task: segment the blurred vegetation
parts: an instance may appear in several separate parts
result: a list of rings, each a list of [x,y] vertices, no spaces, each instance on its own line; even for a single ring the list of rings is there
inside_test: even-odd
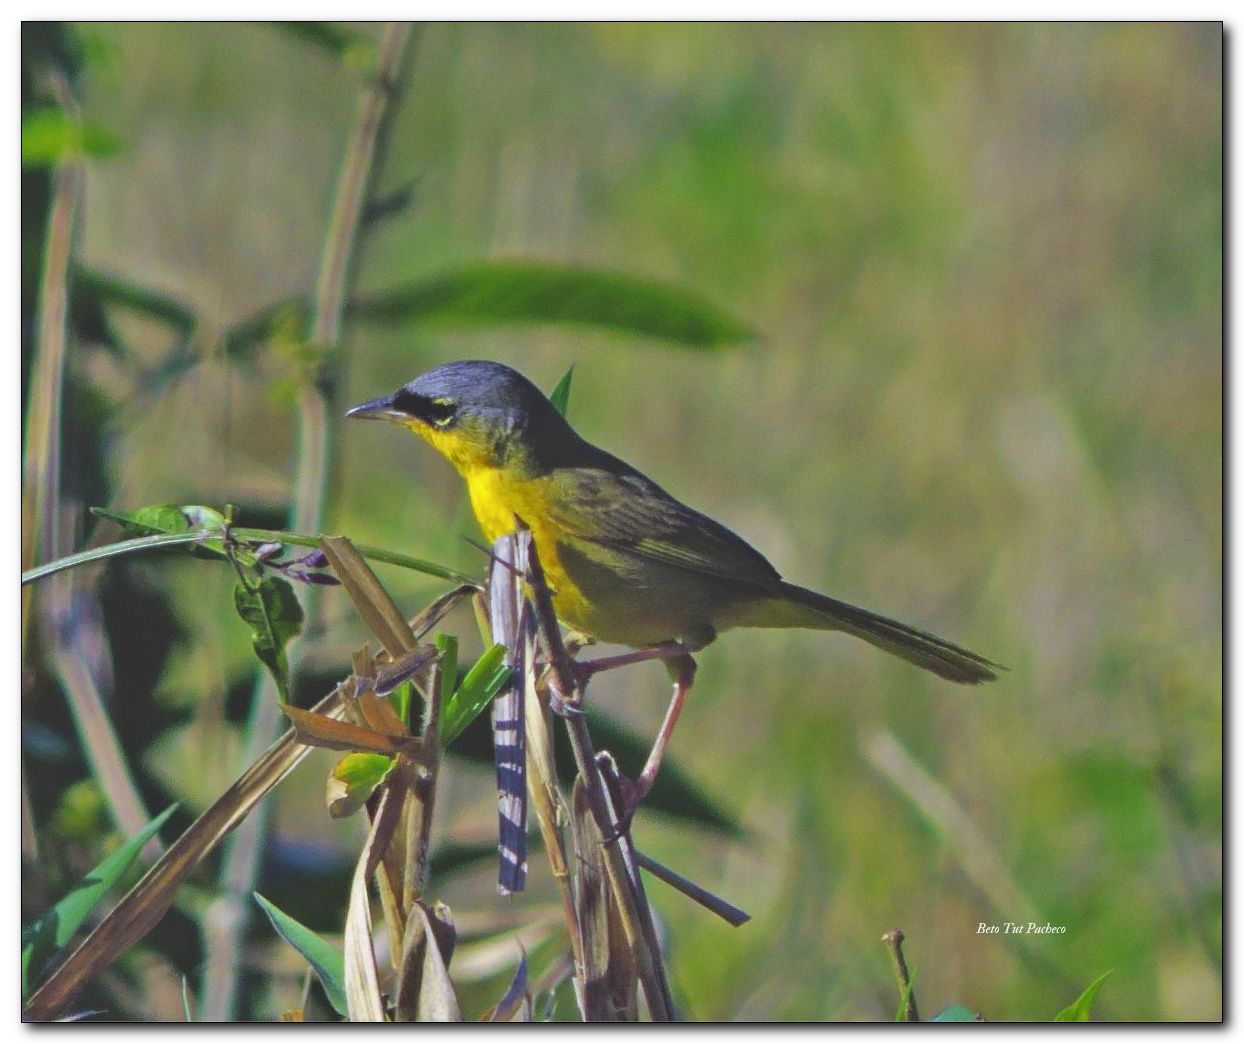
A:
[[[756,543],[788,577],[945,635],[1010,666],[1000,683],[962,692],[849,641],[813,633],[732,632],[707,650],[671,756],[746,832],[740,839],[643,811],[635,827],[641,846],[754,915],[733,930],[654,882],[648,891],[666,926],[675,999],[691,1019],[893,1019],[895,996],[881,933],[901,925],[925,1011],[957,1002],[992,1019],[1050,1018],[1108,970],[1093,1016],[1126,1020],[1219,1019],[1222,1011],[1222,34],[1219,25],[477,25],[424,28],[378,190],[393,205],[368,236],[356,283],[363,310],[347,328],[336,376],[349,403],[374,397],[451,358],[487,357],[515,365],[547,390],[574,363],[570,416],[581,432]],[[291,496],[294,392],[305,366],[297,307],[266,315],[274,302],[303,301],[314,281],[337,167],[373,27],[297,33],[273,25],[95,25],[23,27],[23,62],[52,60],[72,71],[85,173],[65,401],[62,487],[83,505],[239,504],[244,525],[281,525]],[[115,670],[109,714],[150,814],[177,800],[179,829],[239,773],[254,667],[248,631],[233,617],[229,572],[189,558],[158,556],[111,565],[99,579],[102,626]],[[393,287],[435,286],[452,314],[456,278],[487,258],[561,270],[590,267],[687,290],[757,335],[754,342],[704,351],[596,326],[428,322],[382,304]],[[343,426],[326,529],[474,573],[483,571],[457,477],[425,446],[378,426]],[[22,895],[26,924],[116,845],[58,682],[35,658],[23,678],[23,756],[41,848]],[[260,892],[314,931],[340,931],[361,824],[325,816],[325,761],[317,754],[275,794]],[[135,1017],[183,1018],[180,975],[196,984],[202,958],[196,923],[214,878],[189,883],[174,911],[90,1001]],[[51,180],[38,161],[67,131],[41,115],[22,183],[23,407]],[[303,966],[257,917],[246,947],[243,1014],[264,1019],[299,1005]],[[495,792],[487,765],[454,760],[439,797],[436,840],[465,846],[495,837]],[[298,699],[308,704],[316,679],[341,677],[364,633],[342,596],[324,593],[324,631],[303,647]],[[668,694],[659,666],[596,681],[591,699],[615,720],[652,735]],[[441,883],[460,926],[514,912],[493,890],[494,865],[476,861]],[[397,568],[381,575],[412,613],[444,585]],[[978,935],[978,925],[1031,918],[1065,935]],[[556,902],[540,853],[533,853],[529,902]],[[227,334],[263,315],[252,351],[233,351]],[[505,284],[493,287],[493,320],[509,316]],[[64,549],[82,547],[92,521],[82,518]],[[23,76],[24,114],[45,105]]]

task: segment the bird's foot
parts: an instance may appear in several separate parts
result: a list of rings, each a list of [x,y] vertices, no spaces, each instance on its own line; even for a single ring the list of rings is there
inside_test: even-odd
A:
[[[559,672],[550,664],[544,664],[539,685],[547,690],[550,711],[562,717],[570,717],[584,714],[582,699],[590,672],[582,671],[582,666],[578,661],[570,660],[569,665],[572,675],[568,692],[564,692],[559,680]]]
[[[642,797],[623,797],[623,809],[619,812],[615,827],[609,835],[603,838],[605,843],[613,843],[625,836],[629,838],[634,818],[642,801]],[[634,788],[633,783],[623,777],[619,778]]]
[[[582,715],[584,711],[581,700],[567,698],[559,690],[557,684],[551,684],[548,689],[549,701],[549,708],[555,714],[562,717],[573,717]]]

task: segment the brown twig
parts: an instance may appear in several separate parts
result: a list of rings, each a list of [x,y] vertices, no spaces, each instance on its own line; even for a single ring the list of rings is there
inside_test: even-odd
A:
[[[900,994],[900,1001],[903,1006],[903,1022],[920,1022],[918,1008],[908,969],[902,950],[902,944],[905,937],[901,929],[895,929],[885,933],[882,938],[890,956]]]
[[[428,868],[431,830],[435,808],[437,785],[440,769],[439,712],[442,701],[443,674],[439,664],[433,664],[427,687],[427,712],[421,734],[421,755],[417,761],[399,754],[399,769],[405,779],[408,793],[405,808],[405,826],[401,901],[403,914],[408,920],[416,903],[424,901],[423,890]]]

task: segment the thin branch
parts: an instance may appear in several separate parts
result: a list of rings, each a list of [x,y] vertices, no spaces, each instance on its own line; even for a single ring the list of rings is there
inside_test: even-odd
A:
[[[61,424],[68,338],[69,267],[81,196],[82,166],[81,156],[73,152],[62,159],[55,169],[46,227],[36,313],[36,330],[23,451],[22,514],[22,571],[31,570],[40,558],[56,558],[61,532],[59,516],[60,497]],[[69,119],[76,117],[76,107],[64,76],[56,71],[49,76],[51,89]],[[21,647],[24,660],[32,593],[23,590],[21,602]]]
[[[200,542],[201,533],[176,533],[172,534],[157,534],[136,538],[78,552],[23,572],[21,582],[23,586],[67,570],[115,557],[165,546],[186,545]]]
[[[104,795],[112,819],[128,836],[138,833],[150,818],[108,711],[105,692],[113,690],[113,671],[97,597],[78,577],[62,576],[51,582],[43,593],[41,616],[45,624],[44,639],[47,657],[67,699],[91,774]],[[162,850],[158,838],[152,838],[144,847],[144,854],[154,857]]]
[[[638,865],[736,928],[752,919],[749,914],[712,893],[638,850],[634,850],[634,856]]]

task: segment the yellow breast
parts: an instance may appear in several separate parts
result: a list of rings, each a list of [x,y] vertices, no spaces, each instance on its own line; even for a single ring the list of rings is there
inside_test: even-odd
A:
[[[525,487],[530,483],[515,482],[498,468],[475,468],[465,475],[474,514],[489,542],[515,529],[517,515],[531,526],[530,516],[533,506],[529,492]]]
[[[559,557],[559,534],[550,526],[544,502],[549,488],[543,479],[516,479],[497,468],[474,468],[464,473],[474,514],[489,543],[516,529],[516,517],[521,518],[531,531],[540,555],[540,561],[552,592],[559,617],[573,627],[586,627],[589,607],[582,594],[566,574]]]

